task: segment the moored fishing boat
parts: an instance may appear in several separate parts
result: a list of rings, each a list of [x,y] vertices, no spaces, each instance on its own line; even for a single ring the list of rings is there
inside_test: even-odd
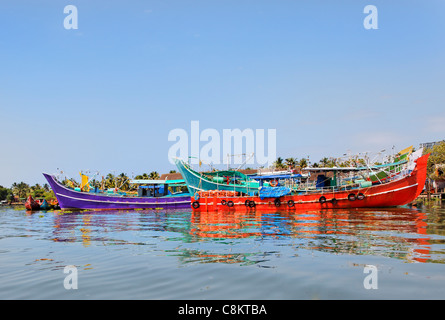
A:
[[[51,199],[49,205],[50,203],[50,207],[53,209],[60,209],[60,207],[58,203],[57,199]]]
[[[29,195],[26,202],[25,203],[25,208],[30,211],[35,211],[40,210],[40,205],[36,200],[35,201],[31,195]]]
[[[46,199],[43,199],[40,204],[40,209],[43,210],[49,210],[50,208],[50,206]]]
[[[186,184],[191,194],[201,191],[215,190],[226,191],[234,191],[248,194],[257,191],[260,186],[269,186],[270,182],[263,179],[263,178],[257,174],[255,179],[247,175],[235,170],[226,170],[206,172],[198,172],[192,169],[190,165],[181,159],[175,158],[174,161]],[[293,179],[299,179],[302,175],[291,173],[282,174],[268,175],[265,178],[275,180],[280,178]]]
[[[214,190],[198,192],[191,198],[193,211],[248,210],[266,211],[271,210],[325,209],[348,208],[391,207],[405,205],[416,199],[422,191],[425,185],[427,165],[429,154],[416,158],[414,169],[399,174],[392,179],[388,179],[376,185],[366,181],[361,181],[356,185],[346,185],[338,184],[332,187],[322,187],[311,189],[294,190],[284,187],[262,187],[254,195],[235,191]]]
[[[144,186],[140,186],[137,194],[122,194],[110,192],[97,192],[94,190],[87,192],[74,188],[70,188],[62,184],[52,175],[43,173],[54,193],[57,199],[58,204],[62,210],[73,209],[86,209],[93,210],[116,209],[158,209],[181,208],[189,208],[190,204],[190,194],[186,192],[171,193],[169,189],[168,181],[158,180],[145,181]]]
[[[399,152],[386,163],[375,165],[360,165],[348,167],[340,167],[335,170],[331,167],[326,168],[312,167],[307,167],[296,172],[292,170],[258,172],[252,175],[247,175],[235,170],[225,170],[205,172],[199,172],[193,169],[190,164],[179,158],[174,159],[176,165],[186,183],[191,194],[202,191],[216,190],[223,191],[233,191],[243,193],[251,194],[257,191],[261,187],[284,185],[292,189],[296,189],[300,188],[303,182],[307,181],[311,173],[324,171],[339,172],[352,172],[359,173],[361,177],[350,176],[350,179],[363,179],[372,184],[379,184],[394,177],[400,173],[406,168],[412,153],[412,146]]]

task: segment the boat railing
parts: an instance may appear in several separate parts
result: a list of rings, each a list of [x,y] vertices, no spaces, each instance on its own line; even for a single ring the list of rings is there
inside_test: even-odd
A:
[[[411,174],[412,170],[392,170],[394,171],[388,172],[388,176],[384,179],[372,182],[372,181],[364,179],[348,180],[342,180],[338,181],[337,185],[331,186],[317,186],[317,182],[315,181],[308,182],[297,185],[288,185],[292,190],[301,194],[319,193],[323,194],[327,194],[340,191],[345,191],[371,187],[376,184],[385,184],[395,180],[401,179]]]

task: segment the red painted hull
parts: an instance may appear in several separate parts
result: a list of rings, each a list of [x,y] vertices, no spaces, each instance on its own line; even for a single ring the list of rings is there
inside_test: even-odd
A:
[[[310,210],[333,209],[356,208],[391,207],[405,205],[415,200],[421,193],[425,185],[427,164],[429,153],[417,159],[415,168],[408,176],[386,183],[369,187],[344,191],[336,191],[328,193],[313,193],[294,195],[281,196],[277,202],[276,198],[269,198],[261,199],[257,196],[238,196],[214,192],[209,195],[202,193],[198,200],[192,197],[192,209],[196,212],[219,211],[249,211],[256,210],[264,211],[285,210]]]
[[[28,210],[33,211],[40,210],[40,204],[31,197],[33,196],[29,196],[25,204],[25,208]]]

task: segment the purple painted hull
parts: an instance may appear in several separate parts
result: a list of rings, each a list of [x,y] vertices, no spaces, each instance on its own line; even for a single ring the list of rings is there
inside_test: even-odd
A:
[[[111,195],[83,192],[76,191],[66,187],[57,181],[54,176],[43,173],[54,193],[62,210],[71,209],[106,210],[107,209],[160,209],[191,208],[190,195],[184,195],[157,197],[135,197]]]

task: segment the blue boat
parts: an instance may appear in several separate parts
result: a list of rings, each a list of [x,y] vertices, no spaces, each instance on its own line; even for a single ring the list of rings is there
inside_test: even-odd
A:
[[[47,199],[43,199],[43,200],[40,204],[40,209],[43,210],[49,210],[50,208],[50,206],[46,200]]]

